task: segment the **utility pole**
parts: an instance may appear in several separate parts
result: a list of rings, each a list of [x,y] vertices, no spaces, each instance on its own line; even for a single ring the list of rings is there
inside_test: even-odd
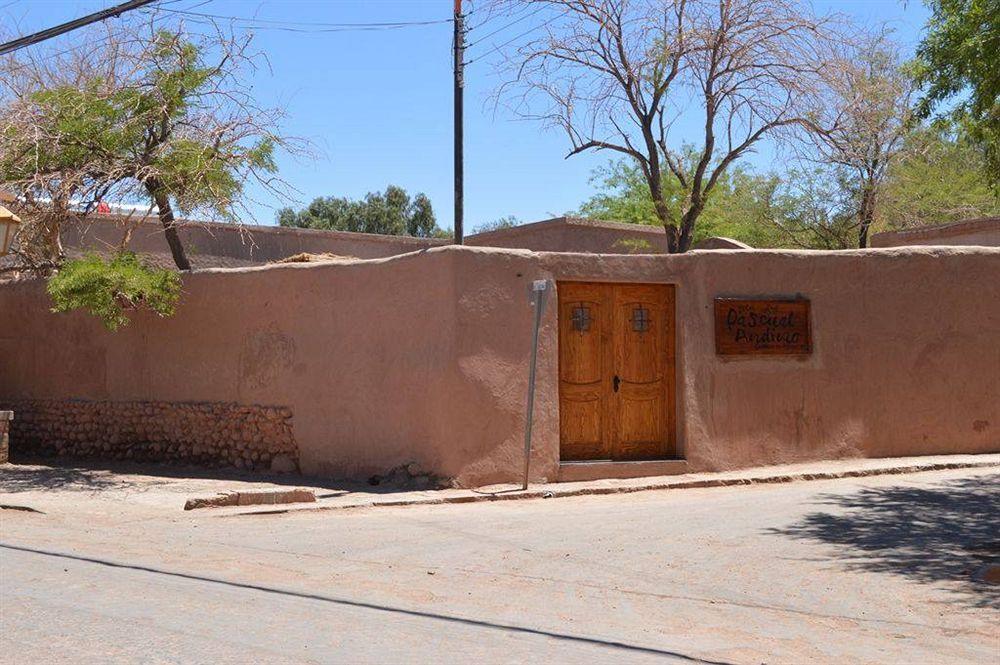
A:
[[[454,187],[454,243],[463,245],[464,187],[463,124],[464,60],[465,41],[464,18],[462,11],[462,0],[455,0],[454,5]]]

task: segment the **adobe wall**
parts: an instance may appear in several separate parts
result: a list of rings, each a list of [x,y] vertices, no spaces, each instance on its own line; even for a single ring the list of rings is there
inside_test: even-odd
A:
[[[1000,216],[970,220],[937,226],[923,227],[899,231],[878,233],[873,235],[870,243],[872,247],[890,247],[924,245],[953,246],[983,246],[1000,247]]]
[[[206,256],[227,257],[255,263],[265,263],[282,259],[298,253],[328,253],[365,259],[391,256],[446,244],[445,240],[269,226],[243,226],[221,223],[182,223],[178,228],[184,248],[191,257]],[[123,229],[111,218],[91,217],[85,225],[66,224],[61,237],[65,246],[102,250],[119,245],[124,233]],[[154,221],[147,221],[137,225],[130,239],[129,249],[138,253],[170,254],[161,226]]]
[[[556,218],[505,229],[473,235],[466,238],[466,244],[476,246],[528,249],[534,251],[615,254],[666,253],[666,236],[661,227],[573,218]]]
[[[364,259],[382,258],[450,244],[450,240],[265,226],[180,222],[178,229],[187,254],[195,267],[235,267],[272,262],[300,253],[327,253]],[[666,252],[666,237],[661,228],[640,225],[571,218],[557,218],[506,229],[467,236],[466,245],[565,252],[625,254],[662,253]],[[114,217],[93,216],[81,224],[66,224],[62,233],[63,244],[68,248],[102,250],[117,247],[125,231]],[[129,243],[129,250],[152,257],[169,258],[170,251],[161,228],[154,219],[136,225]],[[168,259],[164,265],[173,265]]]
[[[430,472],[470,485],[512,480],[520,473],[524,405],[532,316],[527,290],[533,279],[657,282],[677,284],[677,402],[680,446],[693,471],[836,457],[998,452],[1000,443],[1000,248],[917,248],[839,252],[717,251],[674,256],[611,256],[447,247],[387,259],[196,272],[184,277],[184,298],[175,316],[166,320],[140,314],[129,328],[110,334],[84,313],[52,315],[41,284],[23,283],[0,286],[0,309],[7,323],[0,334],[0,409],[17,400],[44,400],[69,406],[87,403],[227,404],[235,408],[285,409],[303,472],[359,479],[413,462]],[[811,299],[814,352],[807,358],[722,359],[714,353],[712,298],[719,296],[773,297],[800,295]],[[533,476],[555,478],[558,461],[557,331],[553,293],[543,319],[538,370]],[[72,432],[80,441],[95,440],[91,430],[79,427]],[[12,449],[18,451],[18,412],[13,423]],[[129,444],[146,451],[146,441]]]

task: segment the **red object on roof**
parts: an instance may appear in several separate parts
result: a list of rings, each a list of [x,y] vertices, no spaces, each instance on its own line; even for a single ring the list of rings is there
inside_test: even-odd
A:
[[[103,201],[100,201],[97,206],[96,210],[98,214],[111,214],[111,209],[110,205]]]

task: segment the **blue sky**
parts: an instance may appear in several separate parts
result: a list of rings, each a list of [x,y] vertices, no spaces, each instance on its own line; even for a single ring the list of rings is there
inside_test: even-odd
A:
[[[272,71],[261,70],[253,77],[254,92],[262,105],[282,107],[288,114],[284,132],[313,141],[317,158],[304,160],[282,156],[279,161],[281,175],[302,193],[296,196],[304,203],[319,195],[359,197],[392,183],[430,196],[441,227],[452,228],[452,110],[451,27],[450,23],[385,30],[330,32],[292,32],[274,29],[254,29],[256,46],[267,53]],[[498,81],[493,66],[498,54],[490,51],[542,21],[532,16],[470,47],[466,94],[466,229],[512,214],[525,223],[575,210],[594,191],[588,180],[594,168],[608,161],[608,154],[579,155],[565,161],[567,142],[562,134],[544,131],[538,124],[516,119],[502,109],[495,112],[489,98]],[[452,1],[266,0],[177,0],[168,7],[221,15],[318,24],[426,21],[450,18]],[[918,0],[855,0],[815,3],[817,11],[842,11],[871,26],[887,22],[907,49],[915,45],[929,13]],[[116,3],[85,0],[0,0],[0,20],[7,35],[28,33]],[[503,17],[485,20],[472,6],[470,43],[512,21]],[[252,214],[256,223],[273,224],[276,201],[253,190]],[[765,147],[748,161],[758,169],[769,170],[773,153]],[[71,33],[53,40],[52,46],[65,49],[80,37]]]

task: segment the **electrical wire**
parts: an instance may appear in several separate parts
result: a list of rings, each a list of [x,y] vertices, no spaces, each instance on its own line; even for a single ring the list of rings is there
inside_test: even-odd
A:
[[[42,53],[38,56],[32,56],[33,60],[44,62],[53,60],[65,55],[88,48],[100,49],[100,44],[96,44],[90,41],[82,41],[60,51]],[[128,28],[124,27],[109,31],[108,36],[113,39],[121,37],[128,33]],[[153,20],[159,18],[155,9],[143,8],[138,10],[138,13],[147,15]],[[186,0],[161,0],[161,2],[154,6],[158,9],[167,4],[175,4]],[[209,3],[213,0],[202,0],[190,8],[199,7]]]
[[[540,24],[532,27],[509,40],[463,63],[469,65],[502,49],[529,34],[548,25],[560,16],[553,16]]]
[[[546,8],[543,4],[533,11],[525,13],[520,17],[501,27],[496,29],[489,33],[468,44],[466,48],[470,48],[509,28],[518,23],[537,14]],[[480,29],[489,22],[484,20],[484,23],[474,29]],[[473,31],[470,28],[470,33]]]
[[[100,11],[89,14],[37,32],[32,34],[20,37],[0,45],[0,56],[53,38],[91,24],[110,18],[115,18],[122,14],[150,4],[158,0],[128,0],[128,1]]]
[[[357,23],[340,23],[306,22],[273,20],[196,12],[188,10],[159,7],[159,10],[179,15],[214,20],[225,20],[261,29],[271,29],[304,32],[332,32],[354,30],[372,30],[395,29],[407,27],[436,25],[454,22],[451,18],[434,20]]]

